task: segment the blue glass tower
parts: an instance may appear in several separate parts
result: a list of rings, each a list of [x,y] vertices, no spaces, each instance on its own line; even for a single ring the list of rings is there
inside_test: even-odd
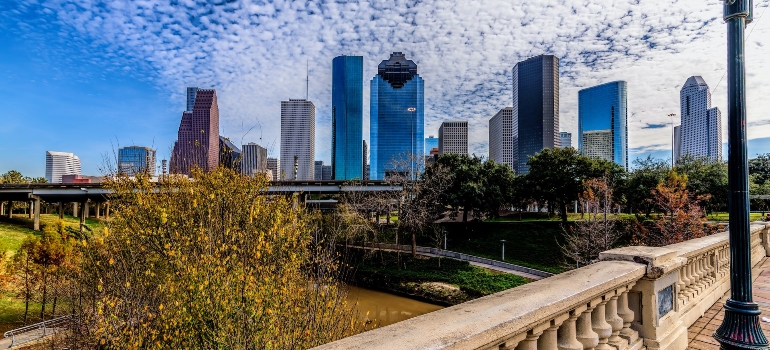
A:
[[[363,136],[362,132],[363,126],[363,56],[340,56],[333,59],[332,78],[332,178],[336,180],[344,180],[363,179],[363,153],[362,146]]]
[[[151,176],[155,176],[156,156],[156,151],[150,147],[133,146],[120,148],[118,152],[118,171],[122,174],[129,176],[134,176],[140,173],[146,173]]]
[[[439,139],[433,136],[429,136],[431,137],[425,138],[425,145],[424,152],[427,156],[433,148],[439,148]]]
[[[388,60],[382,61],[378,67],[378,74],[371,80],[370,121],[371,155],[370,180],[383,180],[388,173],[395,172],[403,173],[412,172],[418,168],[417,160],[421,163],[424,149],[424,84],[422,79],[417,73],[417,66],[412,60],[407,60],[402,52],[394,52]]]
[[[578,140],[578,146],[582,154],[612,161],[628,170],[628,139],[627,116],[627,83],[623,81],[616,81],[584,89],[579,91]],[[603,132],[607,137],[599,137]]]

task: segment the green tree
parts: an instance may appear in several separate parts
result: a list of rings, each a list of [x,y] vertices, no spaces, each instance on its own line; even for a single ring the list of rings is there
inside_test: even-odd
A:
[[[499,212],[502,208],[511,204],[515,185],[514,182],[515,174],[509,166],[504,164],[499,164],[491,160],[487,160],[482,167],[482,177],[483,199],[481,202],[480,210],[488,217],[499,217]]]
[[[766,153],[764,154],[759,154],[756,158],[749,160],[749,173],[756,176],[755,178],[756,184],[763,185],[770,182],[770,153]]]
[[[643,211],[647,217],[651,212],[654,207],[652,200],[652,192],[666,177],[671,168],[669,164],[665,160],[653,158],[649,156],[647,158],[634,160],[634,169],[623,183],[621,190],[624,194],[626,202],[631,212],[638,212]]]
[[[33,178],[22,175],[21,173],[15,170],[12,170],[0,175],[0,184],[17,184],[40,183],[46,183],[45,178]]]
[[[577,200],[579,195],[584,191],[583,181],[588,178],[596,177],[594,171],[601,168],[595,165],[591,159],[580,154],[573,148],[555,148],[553,149],[545,149],[539,153],[529,158],[528,163],[530,172],[526,175],[528,184],[538,200],[548,201],[549,207],[558,209],[562,222],[567,223],[567,205]]]
[[[706,157],[698,157],[690,155],[685,155],[678,160],[675,168],[678,174],[682,174],[687,176],[687,188],[695,195],[705,196],[710,194],[710,199],[701,203],[706,211],[705,212],[719,210],[727,207],[728,189],[728,171],[726,163]]]
[[[451,181],[441,197],[441,202],[446,205],[451,207],[454,217],[462,208],[463,214],[463,223],[468,221],[468,212],[481,213],[484,206],[485,184],[483,169],[483,161],[480,157],[456,154],[446,154],[440,156],[434,165],[448,169]],[[431,175],[427,174],[430,179]]]

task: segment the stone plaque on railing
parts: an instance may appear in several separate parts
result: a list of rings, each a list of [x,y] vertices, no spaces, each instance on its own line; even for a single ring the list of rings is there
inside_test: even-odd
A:
[[[658,319],[659,319],[669,313],[673,308],[673,284],[667,287],[660,290],[657,294],[658,314]]]

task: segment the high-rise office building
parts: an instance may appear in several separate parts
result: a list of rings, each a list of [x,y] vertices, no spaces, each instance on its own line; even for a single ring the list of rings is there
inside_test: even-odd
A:
[[[447,122],[443,122],[439,129],[439,155],[446,154],[468,154],[468,121],[449,121]]]
[[[540,55],[518,63],[513,68],[513,133],[517,138],[517,148],[518,174],[524,174],[529,173],[528,158],[547,148],[559,147],[559,59],[551,55]]]
[[[281,101],[281,140],[280,163],[283,180],[314,180],[315,135],[315,107],[312,102],[304,99],[291,99],[287,101]]]
[[[241,168],[241,174],[253,177],[260,173],[264,173],[268,170],[267,149],[255,143],[251,142],[241,147],[242,157],[240,162]]]
[[[192,112],[194,107],[194,104],[196,96],[198,89],[197,87],[189,87],[187,88],[186,101],[187,101],[186,108],[186,112]]]
[[[282,179],[281,173],[280,160],[276,158],[268,158],[267,161],[267,169],[271,172],[272,180],[273,181],[278,181]]]
[[[75,154],[66,152],[46,151],[46,168],[45,179],[50,183],[62,183],[62,175],[79,175],[81,172],[81,166],[80,159]]]
[[[687,154],[694,156],[701,156],[710,158],[714,160],[722,161],[721,113],[717,107],[711,107],[711,94],[708,86],[701,76],[691,76],[686,82],[680,92],[680,100],[681,120],[679,154],[675,158],[679,158]]]
[[[219,147],[220,151],[219,160],[220,165],[226,168],[238,171],[242,170],[241,168],[242,151],[227,138],[223,136],[219,136]]]
[[[345,180],[362,179],[363,163],[362,155],[363,127],[363,56],[340,56],[333,59],[332,66],[332,171],[335,180]]]
[[[404,54],[400,52],[393,52],[389,59],[381,62],[378,66],[378,73],[371,81],[370,118],[370,140],[371,144],[370,179],[375,180],[383,180],[388,173],[395,172],[403,173],[419,169],[417,161],[422,159],[424,148],[424,84],[422,79],[417,73],[417,65],[412,61],[406,59]]]
[[[429,155],[430,153],[433,148],[439,148],[439,138],[433,137],[435,136],[431,135],[425,139],[424,155]]]
[[[513,133],[513,107],[506,107],[497,112],[489,121],[489,158],[499,164],[506,164],[513,170],[518,172],[518,148],[517,135]]]
[[[672,156],[674,160],[674,163],[678,162],[680,154],[681,154],[681,126],[675,126],[674,128],[673,143],[673,152]]]
[[[206,89],[188,88],[188,109],[192,98],[192,110],[183,112],[178,133],[178,138],[173,147],[171,159],[171,172],[190,175],[193,168],[198,167],[206,171],[210,171],[217,168],[219,164],[219,114],[216,91],[212,89]]]
[[[317,160],[315,161],[314,162],[314,180],[323,180],[323,161]]]
[[[627,83],[623,81],[616,81],[583,89],[578,92],[578,144],[582,153],[587,156],[612,161],[628,170],[628,152],[627,101]],[[600,131],[604,134],[600,137],[593,133],[593,139],[589,142],[584,142],[585,133]],[[606,134],[610,134],[610,143],[606,145],[603,140],[600,146],[597,137],[604,139]],[[584,147],[593,147],[590,151]]]
[[[364,139],[362,142],[362,161],[363,159],[362,166],[362,180],[368,180],[369,178],[369,174],[367,170],[368,168],[368,147],[367,143]]]
[[[613,134],[611,130],[592,130],[590,131],[586,131],[582,133],[580,151],[586,156],[590,158],[607,160],[608,161],[613,161]]]
[[[567,148],[572,147],[572,134],[568,132],[561,132],[559,133],[560,139],[560,143],[559,143],[561,148]]]
[[[145,173],[152,177],[155,176],[156,170],[156,151],[150,147],[131,146],[120,148],[118,152],[118,169],[119,173],[129,176],[133,176],[139,173]]]

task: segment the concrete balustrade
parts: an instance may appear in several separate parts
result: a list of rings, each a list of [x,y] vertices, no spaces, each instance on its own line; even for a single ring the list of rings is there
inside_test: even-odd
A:
[[[316,349],[470,349],[499,350],[552,349],[556,350],[609,349],[687,349],[687,329],[729,290],[729,244],[727,232],[710,236],[663,247],[625,247],[600,253],[600,262],[478,299],[324,345]],[[756,264],[766,257],[770,243],[770,226],[756,223],[751,225],[752,245],[752,262]]]

